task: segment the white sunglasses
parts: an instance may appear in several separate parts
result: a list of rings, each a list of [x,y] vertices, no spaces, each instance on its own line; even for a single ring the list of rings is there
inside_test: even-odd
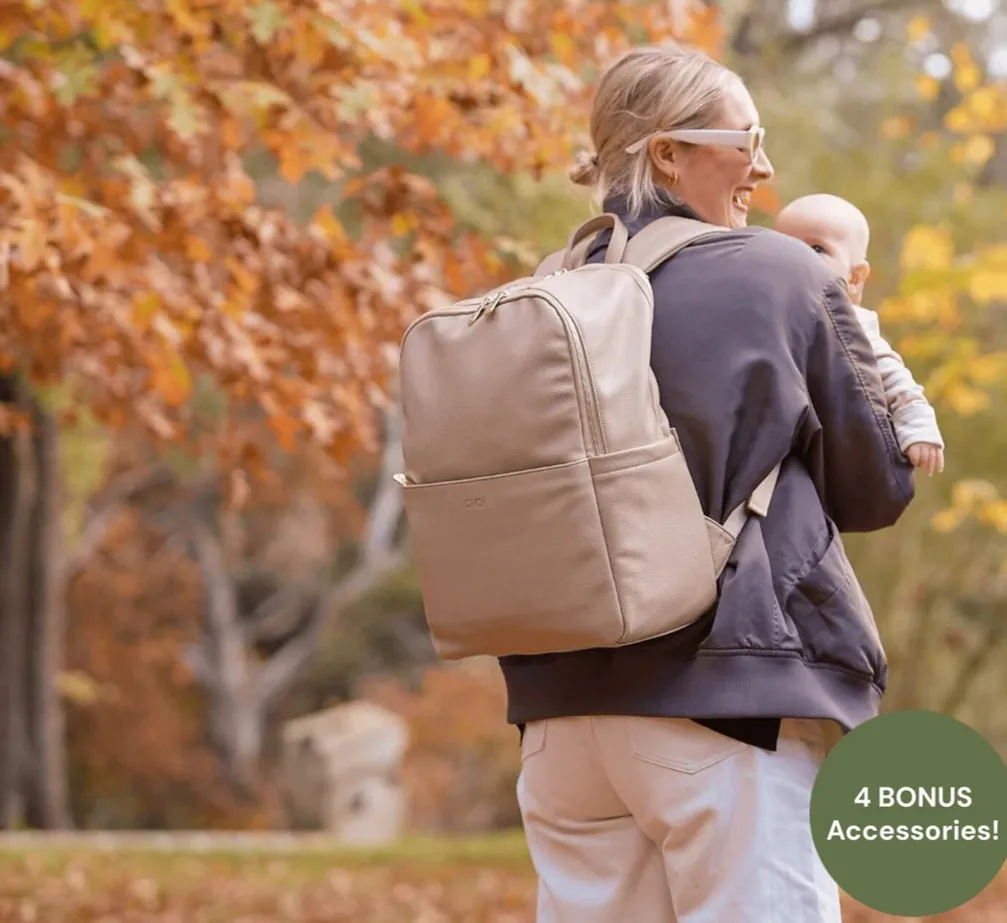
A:
[[[665,138],[699,145],[716,146],[736,148],[747,152],[753,162],[763,148],[765,129],[757,124],[745,130],[693,129],[682,129],[656,132],[646,136],[625,149],[627,154],[637,154],[654,138]]]

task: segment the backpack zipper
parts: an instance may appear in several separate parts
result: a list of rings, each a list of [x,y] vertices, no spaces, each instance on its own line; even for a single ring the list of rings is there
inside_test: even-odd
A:
[[[541,298],[553,308],[562,323],[574,360],[578,407],[581,412],[581,422],[590,443],[589,454],[595,456],[607,453],[606,441],[593,379],[590,370],[589,356],[580,327],[571,313],[565,309],[551,293],[536,286],[524,286],[517,292],[501,291],[482,301],[470,316],[469,325],[473,324],[485,315],[491,315],[502,303],[531,295]]]
[[[591,436],[593,457],[607,453],[607,448],[594,381],[590,369],[589,355],[579,326],[575,318],[548,293],[542,292],[543,298],[554,307],[568,331],[568,339],[577,344],[573,351],[579,365],[578,373],[582,391],[582,403],[587,403],[586,412],[588,426]]]
[[[574,360],[575,382],[582,426],[590,443],[589,454],[595,456],[607,454],[607,445],[587,349],[578,323],[571,313],[565,309],[551,293],[534,284],[523,286],[516,290],[502,289],[479,299],[464,299],[452,308],[436,311],[438,316],[468,315],[470,327],[484,316],[491,315],[502,303],[533,293],[547,302],[553,308],[563,325]],[[645,283],[647,275],[630,264],[611,264],[609,268],[618,269],[631,275],[644,294],[653,305],[652,295]],[[403,335],[403,342],[414,326],[428,319],[434,312],[415,318]],[[574,270],[560,269],[536,279],[536,283]]]

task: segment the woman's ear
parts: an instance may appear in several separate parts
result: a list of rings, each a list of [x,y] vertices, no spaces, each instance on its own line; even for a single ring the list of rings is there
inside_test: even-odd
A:
[[[679,177],[676,146],[674,142],[666,138],[656,138],[651,140],[649,147],[649,153],[654,168],[659,178],[663,179],[668,185],[673,186],[678,183]]]
[[[865,260],[852,267],[848,284],[852,300],[859,304],[861,300],[865,286],[870,274],[870,264]]]

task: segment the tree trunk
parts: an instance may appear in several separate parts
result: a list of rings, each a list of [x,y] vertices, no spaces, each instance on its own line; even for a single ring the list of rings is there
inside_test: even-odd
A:
[[[0,527],[0,829],[11,829],[21,825],[23,816],[23,782],[26,767],[25,710],[25,649],[28,621],[25,574],[28,562],[28,547],[34,489],[34,471],[30,433],[16,429],[0,439],[0,491],[2,495]],[[0,382],[0,397],[19,410],[27,406],[20,385],[15,379],[7,377]]]
[[[61,701],[55,686],[61,660],[63,625],[63,600],[61,518],[56,423],[30,397],[16,378],[0,378],[0,401],[29,415],[33,428],[17,430],[0,438],[0,830],[27,824],[45,829],[70,826]]]
[[[34,415],[35,431],[33,437],[37,489],[32,521],[28,581],[29,621],[26,654],[27,673],[25,710],[27,746],[33,762],[26,778],[26,819],[30,826],[46,829],[64,829],[70,826],[62,702],[55,682],[61,668],[64,631],[65,588],[62,580],[63,560],[62,511],[58,448],[58,427],[50,415],[37,411]]]

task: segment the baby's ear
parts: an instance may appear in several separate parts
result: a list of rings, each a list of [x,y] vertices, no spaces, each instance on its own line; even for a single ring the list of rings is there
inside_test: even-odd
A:
[[[856,301],[858,301],[863,292],[865,286],[870,274],[870,264],[865,260],[854,265],[850,272],[849,287]]]

